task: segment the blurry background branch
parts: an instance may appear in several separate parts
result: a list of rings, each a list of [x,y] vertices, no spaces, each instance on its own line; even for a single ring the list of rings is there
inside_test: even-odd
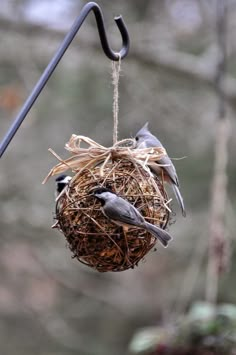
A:
[[[142,44],[132,42],[132,46],[129,58],[153,70],[163,70],[190,78],[208,85],[214,89],[215,85],[215,80],[218,70],[218,64],[215,59],[215,55],[208,55],[211,51],[211,47],[198,56],[183,52],[166,46],[159,42],[158,46],[154,50],[150,44]],[[14,32],[27,37],[34,41],[38,38],[43,39],[58,41],[58,44],[65,37],[66,31],[60,29],[48,28],[44,26],[23,22],[14,22],[6,18],[0,17],[0,29],[4,32]],[[73,48],[79,51],[88,46],[97,50],[101,50],[98,39],[93,27],[87,25],[87,32],[79,35],[74,41]],[[224,75],[221,86],[225,97],[234,107],[236,104],[236,79],[229,75]],[[0,54],[0,58],[10,57],[7,51]],[[135,34],[139,27],[132,26],[132,30]]]

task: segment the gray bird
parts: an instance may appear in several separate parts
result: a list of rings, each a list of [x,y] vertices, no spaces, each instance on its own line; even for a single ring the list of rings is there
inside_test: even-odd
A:
[[[158,164],[167,165],[161,167],[154,163],[150,163],[149,167],[150,167],[153,172],[158,176],[163,176],[164,180],[168,182],[172,187],[175,194],[177,200],[182,210],[182,214],[185,218],[186,213],[182,196],[179,189],[179,182],[176,170],[171,160],[168,155],[157,161]],[[148,126],[148,121],[137,133],[135,137],[136,143],[136,149],[140,149],[152,147],[163,147],[162,143],[149,131]]]
[[[147,222],[137,209],[130,203],[126,200],[120,197],[107,188],[100,187],[93,190],[93,194],[100,202],[102,206],[102,211],[105,216],[114,223],[118,225],[123,227],[124,235],[130,227],[134,226],[146,230],[150,233],[161,242],[164,247],[168,247],[168,242],[172,239],[170,235],[165,231],[159,227]]]

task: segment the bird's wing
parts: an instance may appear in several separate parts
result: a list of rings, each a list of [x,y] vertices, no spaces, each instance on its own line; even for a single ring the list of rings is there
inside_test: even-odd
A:
[[[167,166],[163,166],[163,170],[164,169],[171,180],[175,185],[179,186],[178,176],[177,175],[176,170],[171,160],[168,156],[165,156],[159,160],[158,161],[159,164],[165,165]]]
[[[138,225],[143,223],[144,221],[143,217],[135,207],[127,201],[119,197],[117,197],[117,198],[114,202],[110,203],[108,202],[104,207],[104,212],[108,218],[115,221],[126,224],[131,225]]]
[[[165,156],[159,160],[158,161],[159,164],[167,165],[166,166],[162,168],[164,169],[171,180],[175,185],[179,186],[179,183],[177,174],[174,165],[168,155]],[[159,140],[154,136],[150,139],[148,138],[145,142],[147,147],[163,147],[163,146]]]
[[[158,161],[159,164],[165,165],[167,165],[162,168],[164,169],[171,180],[171,182],[175,184],[177,186],[179,186],[178,176],[177,175],[176,170],[171,160],[168,155],[166,156],[165,156],[159,160]],[[163,147],[162,143],[154,136],[150,134],[150,138],[149,136],[141,141],[139,145],[138,144],[138,148],[158,147]],[[156,170],[154,169],[153,169],[154,171]]]

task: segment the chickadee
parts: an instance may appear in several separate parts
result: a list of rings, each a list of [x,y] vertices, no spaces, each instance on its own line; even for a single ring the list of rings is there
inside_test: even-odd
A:
[[[63,191],[65,188],[69,183],[72,178],[72,177],[62,174],[55,179],[56,186],[55,197],[56,204],[55,207],[55,211],[56,215],[63,209],[64,203],[64,199],[60,198],[63,193]],[[57,226],[57,222],[56,222],[52,228],[56,227]]]
[[[56,192],[55,194],[57,198],[63,190],[68,184],[72,178],[72,177],[62,174],[60,175],[55,179],[56,185]]]
[[[107,188],[100,187],[93,190],[93,195],[101,202],[103,214],[109,219],[116,224],[123,227],[124,233],[133,226],[146,230],[150,233],[161,242],[164,247],[168,247],[168,243],[172,238],[168,233],[162,229],[152,224],[148,223],[136,208],[126,200],[118,196]]]
[[[164,180],[168,182],[172,187],[175,194],[177,200],[182,210],[182,214],[185,218],[186,213],[182,196],[179,190],[179,182],[176,170],[171,160],[168,155],[167,155],[157,161],[157,163],[167,166],[160,166],[154,163],[150,163],[149,166],[154,173],[158,176],[163,176]],[[136,149],[140,149],[152,147],[163,147],[160,141],[149,131],[148,126],[148,121],[138,132],[135,137],[136,143]]]

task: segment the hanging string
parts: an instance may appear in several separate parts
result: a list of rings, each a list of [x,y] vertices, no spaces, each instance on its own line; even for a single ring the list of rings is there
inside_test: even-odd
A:
[[[113,96],[113,123],[114,121],[113,128],[113,145],[115,145],[117,143],[118,139],[118,122],[119,102],[119,81],[121,66],[121,56],[119,56],[119,61],[115,62],[116,61],[112,61],[112,83],[114,87]]]

